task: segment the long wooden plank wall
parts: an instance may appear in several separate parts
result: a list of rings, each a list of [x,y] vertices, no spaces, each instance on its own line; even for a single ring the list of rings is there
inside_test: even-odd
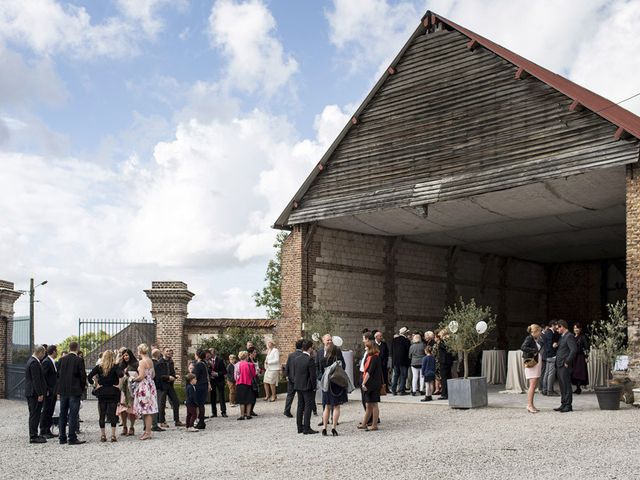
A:
[[[572,100],[531,76],[515,80],[516,67],[483,48],[470,51],[467,47],[468,39],[458,32],[445,30],[417,37],[397,66],[397,72],[389,78],[352,127],[289,218],[291,224],[400,206],[413,206],[464,197],[584,172],[588,170],[636,162],[639,152],[637,140],[614,140],[615,126],[592,112],[568,110]]]

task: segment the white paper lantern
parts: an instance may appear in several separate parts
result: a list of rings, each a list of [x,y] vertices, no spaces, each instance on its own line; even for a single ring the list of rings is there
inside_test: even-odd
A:
[[[333,336],[333,344],[338,347],[341,347],[343,344],[343,339],[339,336]]]
[[[458,331],[459,325],[457,321],[451,321],[448,325],[448,329],[451,333],[455,334]]]
[[[485,321],[481,321],[476,324],[476,330],[478,334],[484,334],[487,330],[488,326],[486,322]]]

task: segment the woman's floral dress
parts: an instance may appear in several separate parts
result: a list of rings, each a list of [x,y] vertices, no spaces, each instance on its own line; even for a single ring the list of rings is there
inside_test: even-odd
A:
[[[155,384],[153,379],[154,375],[154,369],[145,369],[144,379],[136,385],[134,396],[134,410],[136,415],[140,416],[148,414],[154,414],[158,412],[157,395]]]

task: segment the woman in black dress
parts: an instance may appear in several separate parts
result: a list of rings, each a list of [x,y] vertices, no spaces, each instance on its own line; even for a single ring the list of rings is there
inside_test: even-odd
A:
[[[581,323],[576,323],[573,328],[578,351],[574,361],[574,365],[572,373],[572,384],[576,386],[574,393],[579,394],[582,392],[581,387],[589,384],[587,366],[589,350],[589,342],[585,335]]]
[[[368,430],[378,430],[379,409],[378,404],[380,401],[380,390],[383,383],[382,368],[379,356],[379,351],[375,343],[369,338],[365,338],[365,347],[367,354],[364,367],[363,380],[361,388],[363,390],[366,409],[363,420],[358,426],[359,429]],[[366,426],[371,419],[371,427]]]
[[[200,349],[196,353],[196,362],[194,366],[194,373],[196,377],[196,383],[195,387],[196,391],[196,397],[198,412],[198,422],[195,426],[196,429],[205,429],[205,407],[207,396],[209,389],[209,378],[206,361],[205,363],[206,356],[206,352]]]
[[[332,428],[331,432],[333,436],[339,436],[336,428],[339,422],[340,412],[340,406],[348,401],[347,393],[347,389],[335,383],[324,377],[332,369],[326,370],[338,361],[343,370],[346,366],[338,358],[338,350],[336,346],[331,344],[320,362],[321,371],[324,372],[322,380],[323,387],[327,384],[327,391],[322,390],[322,402],[325,407],[323,413],[323,426],[322,435],[327,436],[327,428],[332,409],[333,411],[332,424]]]
[[[99,424],[101,432],[100,442],[106,442],[105,421],[106,416],[111,425],[111,442],[117,442],[116,434],[117,420],[116,409],[120,399],[121,391],[119,387],[120,378],[123,376],[123,372],[115,361],[115,353],[111,350],[107,350],[102,354],[100,363],[94,367],[87,377],[89,383],[94,385],[93,394],[98,398],[99,420]]]

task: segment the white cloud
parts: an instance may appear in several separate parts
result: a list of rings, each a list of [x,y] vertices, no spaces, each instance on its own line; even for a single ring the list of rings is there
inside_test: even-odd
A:
[[[163,3],[170,3],[163,0],[119,0],[118,6],[123,15],[110,17],[99,23],[94,23],[85,8],[69,4],[63,5],[55,0],[4,0],[0,5],[0,40],[14,43],[28,48],[37,54],[45,56],[63,53],[77,58],[86,59],[101,57],[119,58],[133,55],[138,52],[140,42],[144,40],[153,40],[164,25],[156,12]]]
[[[392,4],[384,0],[333,0],[333,9],[325,12],[330,28],[329,37],[332,44],[345,54],[343,60],[349,64],[352,71],[373,66],[379,70],[391,61],[418,25],[422,14],[427,10],[423,7],[426,2],[401,2]]]
[[[22,55],[7,48],[0,41],[0,63],[4,72],[11,73],[0,75],[0,107],[17,107],[22,108],[36,104],[59,105],[67,99],[68,93],[63,84],[56,74],[53,63],[48,59],[39,59],[29,62],[25,61]]]
[[[638,26],[640,22],[640,2],[635,1],[617,3],[611,7],[611,14],[609,18],[601,22],[586,41],[581,44],[579,52],[570,68],[570,78],[576,82],[616,102],[627,98],[640,92],[640,57],[637,53],[640,49],[640,35],[638,35]],[[640,115],[640,96],[622,104],[622,106]]]
[[[272,95],[281,87],[287,84],[292,75],[298,71],[298,64],[292,56],[285,54],[282,44],[275,36],[276,23],[271,13],[261,0],[251,0],[244,2],[238,2],[234,0],[217,0],[213,6],[209,19],[209,32],[213,46],[221,49],[228,59],[226,78],[228,86],[243,92],[251,93],[263,90],[268,96]]]

